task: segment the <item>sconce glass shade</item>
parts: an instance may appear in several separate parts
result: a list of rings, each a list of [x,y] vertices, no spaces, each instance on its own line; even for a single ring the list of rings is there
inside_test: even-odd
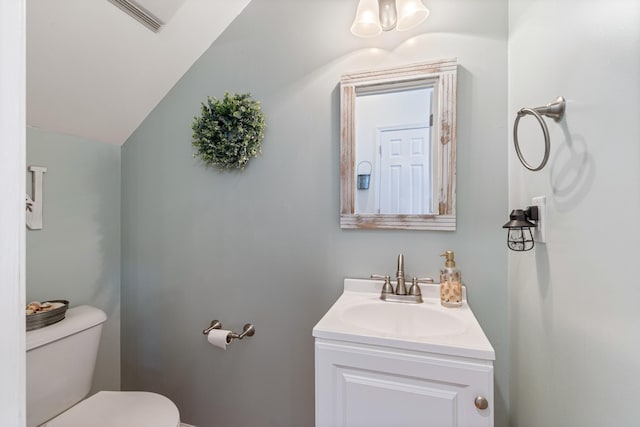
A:
[[[528,220],[525,210],[517,209],[511,212],[510,217],[510,221],[505,224],[502,228],[508,228],[508,233],[507,244],[509,248],[514,251],[526,251],[531,250],[534,246],[533,233],[532,235],[531,228],[536,228],[536,225]]]
[[[509,228],[508,235],[507,244],[509,248],[514,251],[526,251],[531,250],[534,246],[534,242],[532,233],[530,228]]]
[[[351,27],[351,31],[355,36],[362,37],[373,37],[379,35],[382,31],[379,18],[379,6],[377,0],[360,0],[358,5],[355,19]]]
[[[424,21],[428,17],[430,12],[424,5],[421,0],[397,0],[398,19],[396,27],[398,31],[404,31],[412,29]]]

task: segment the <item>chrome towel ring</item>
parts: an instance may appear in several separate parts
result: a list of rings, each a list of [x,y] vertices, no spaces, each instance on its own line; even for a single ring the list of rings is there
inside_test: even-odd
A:
[[[560,95],[555,101],[542,107],[532,108],[523,108],[518,111],[516,119],[514,123],[513,134],[514,144],[517,155],[520,161],[528,170],[535,171],[541,170],[546,164],[548,160],[550,152],[550,139],[548,129],[542,116],[546,116],[552,118],[556,121],[561,120],[565,112],[566,100]],[[535,167],[531,166],[524,158],[520,149],[518,138],[518,127],[520,119],[526,115],[532,115],[536,118],[542,129],[545,141],[545,151],[543,159],[539,166]]]

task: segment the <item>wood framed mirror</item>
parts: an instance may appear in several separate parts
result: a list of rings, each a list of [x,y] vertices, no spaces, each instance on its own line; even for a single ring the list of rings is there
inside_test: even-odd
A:
[[[453,231],[456,227],[456,103],[457,59],[447,59],[392,68],[345,74],[340,81],[341,103],[341,211],[340,220],[341,228],[438,230]]]

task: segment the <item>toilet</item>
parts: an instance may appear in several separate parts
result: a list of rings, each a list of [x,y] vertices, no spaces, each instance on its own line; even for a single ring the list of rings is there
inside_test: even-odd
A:
[[[103,324],[107,317],[103,311],[94,307],[84,305],[68,309],[65,319],[52,325],[26,333],[27,399],[27,427],[180,427],[178,408],[172,401],[159,394],[147,392],[123,392],[101,391],[85,399],[90,390]]]

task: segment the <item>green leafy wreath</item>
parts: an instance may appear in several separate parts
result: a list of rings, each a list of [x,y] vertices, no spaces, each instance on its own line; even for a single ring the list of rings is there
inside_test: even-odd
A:
[[[212,165],[222,169],[243,169],[251,157],[256,157],[261,151],[266,123],[260,107],[260,103],[252,99],[250,94],[233,94],[225,93],[223,100],[219,100],[214,97],[207,97],[207,102],[202,102],[201,113],[200,117],[195,117],[192,125],[193,135],[192,145],[198,150],[194,157],[199,157],[208,165]]]

